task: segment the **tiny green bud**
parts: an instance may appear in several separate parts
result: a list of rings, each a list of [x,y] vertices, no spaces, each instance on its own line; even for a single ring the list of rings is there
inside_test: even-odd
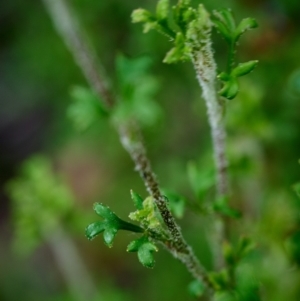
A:
[[[142,210],[143,208],[143,200],[141,196],[133,191],[132,189],[130,192],[131,193],[131,197],[134,203],[134,205],[138,210]]]
[[[200,298],[204,293],[205,289],[204,283],[197,280],[195,280],[191,282],[188,287],[188,290],[191,295],[196,298]]]
[[[153,17],[151,13],[149,11],[140,8],[133,11],[131,16],[132,20],[133,23],[146,22],[152,21]]]
[[[164,20],[168,18],[169,11],[170,5],[169,0],[160,0],[157,5],[156,10],[156,16],[158,20]]]
[[[247,74],[254,70],[255,67],[257,66],[258,62],[257,60],[253,60],[245,63],[241,63],[236,67],[232,70],[231,75],[235,77],[239,77]]]
[[[229,74],[225,72],[221,72],[217,77],[219,79],[223,81],[229,81],[230,79],[230,75]]]
[[[237,78],[232,78],[226,82],[225,83],[223,87],[219,92],[219,96],[220,95],[226,98],[231,100],[231,99],[235,98],[238,93],[239,89],[238,83],[236,79]]]

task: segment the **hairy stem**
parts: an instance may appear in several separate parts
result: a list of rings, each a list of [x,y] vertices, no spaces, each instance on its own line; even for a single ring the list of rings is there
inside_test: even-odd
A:
[[[140,175],[143,180],[148,193],[152,196],[160,212],[164,222],[168,229],[171,235],[171,239],[165,242],[164,243],[165,247],[172,253],[174,257],[179,259],[186,267],[195,278],[205,283],[207,287],[213,289],[208,278],[207,273],[196,257],[191,247],[187,244],[182,235],[180,228],[177,224],[171,212],[167,207],[165,198],[162,194],[157,180],[155,174],[154,174],[144,146],[140,131],[137,125],[133,120],[119,126],[119,132],[121,139],[121,143],[130,155],[135,165],[135,169]]]
[[[210,124],[214,158],[216,170],[217,193],[219,197],[224,197],[228,195],[227,162],[225,150],[225,141],[226,135],[223,118],[223,109],[218,100],[215,81],[217,72],[216,71],[216,64],[214,60],[211,42],[211,23],[208,17],[205,24],[201,24],[201,27],[193,29],[190,42],[189,40],[191,51],[191,58],[196,74],[198,82],[202,89],[202,95],[206,104],[209,124]],[[215,258],[215,263],[217,267],[221,267],[224,265],[220,247],[226,235],[226,222],[222,220],[219,216],[215,216],[214,230],[215,236],[211,236],[211,243]]]
[[[98,96],[102,99],[105,106],[109,109],[114,105],[114,99],[109,86],[104,70],[98,61],[92,47],[91,47],[87,38],[80,26],[70,5],[68,5],[67,0],[43,0],[46,7],[58,32],[73,55],[77,64],[81,69],[87,81]]]
[[[206,271],[194,254],[191,247],[185,242],[180,229],[171,213],[167,207],[165,199],[161,192],[157,181],[150,164],[149,160],[146,155],[146,151],[143,143],[140,131],[136,123],[132,121],[117,126],[121,142],[133,160],[136,168],[144,182],[147,190],[154,200],[171,235],[171,240],[164,244],[167,249],[177,258],[184,263],[186,267],[195,279],[201,280],[212,292],[213,288]],[[102,68],[99,69],[99,64],[94,55],[93,52],[81,30],[78,23],[69,7],[64,0],[43,0],[46,5],[59,33],[65,42],[92,88],[96,91],[99,98],[103,100],[105,105],[110,109],[116,103],[113,94],[110,90]]]

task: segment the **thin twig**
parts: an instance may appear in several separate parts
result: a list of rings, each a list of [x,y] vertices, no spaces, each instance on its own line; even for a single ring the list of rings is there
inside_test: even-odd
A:
[[[49,13],[58,32],[73,55],[77,64],[81,69],[86,79],[99,98],[101,98],[105,106],[109,109],[113,107],[114,103],[114,99],[110,89],[109,83],[105,74],[104,70],[99,62],[86,36],[81,28],[77,19],[71,7],[67,2],[67,0],[43,0],[44,3]]]
[[[172,237],[171,241],[164,246],[177,258],[184,263],[189,272],[193,275],[194,278],[203,281],[208,288],[212,291],[212,285],[204,268],[194,254],[191,247],[185,242],[180,229],[171,213],[167,207],[166,201],[161,192],[159,186],[148,159],[138,126],[133,121],[119,125],[118,130],[122,144],[129,154],[134,162],[136,168],[144,182],[147,190],[154,200]],[[47,7],[58,30],[91,86],[98,94],[99,98],[103,100],[110,109],[115,102],[104,75],[103,68],[99,69],[99,64],[96,59],[91,48],[88,44],[69,6],[65,4],[65,0],[43,0]]]

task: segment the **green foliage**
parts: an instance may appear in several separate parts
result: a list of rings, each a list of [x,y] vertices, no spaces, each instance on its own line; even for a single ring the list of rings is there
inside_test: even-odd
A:
[[[228,203],[229,203],[229,201],[228,197],[224,196],[222,196],[218,198],[217,199],[213,204],[213,208],[217,213],[233,218],[239,218],[241,217],[241,213],[237,210],[230,207]]]
[[[152,197],[151,196],[147,197],[141,204],[141,197],[136,194],[137,193],[132,193],[132,197],[134,202],[137,209],[136,211],[129,214],[129,218],[134,221],[139,222],[144,229],[149,232],[157,238],[166,237],[166,232],[164,228],[162,219],[160,214]],[[137,201],[138,198],[138,203]]]
[[[254,18],[244,18],[237,26],[230,9],[223,9],[218,11],[214,11],[212,20],[202,4],[196,8],[192,8],[190,1],[179,1],[171,10],[169,1],[161,0],[157,5],[156,14],[152,14],[144,9],[135,10],[132,14],[132,20],[135,24],[139,22],[144,23],[144,32],[154,29],[168,37],[174,43],[174,47],[169,51],[164,59],[164,63],[175,63],[179,61],[188,61],[199,51],[210,43],[207,39],[209,40],[212,22],[229,46],[229,50],[227,68],[226,72],[221,72],[217,78],[223,82],[223,87],[219,92],[220,96],[230,99],[235,98],[239,90],[238,77],[248,74],[256,67],[258,61],[251,61],[239,64],[234,68],[235,48],[240,38],[245,32],[258,26]]]
[[[168,207],[177,219],[178,218],[183,218],[185,212],[186,202],[186,198],[172,191],[163,189],[163,191]]]
[[[15,244],[17,251],[26,253],[32,251],[42,241],[44,236],[51,232],[62,220],[68,216],[73,206],[73,197],[60,177],[57,176],[53,173],[51,163],[46,157],[36,156],[25,162],[22,167],[20,176],[8,183],[7,190],[13,202],[13,211],[16,235]]]
[[[197,280],[195,280],[191,282],[188,287],[188,290],[191,295],[196,298],[200,298],[204,293],[205,291],[205,287],[203,283]]]
[[[147,57],[142,57],[131,60],[122,55],[119,55],[116,60],[117,86],[119,102],[114,110],[112,118],[117,123],[134,118],[144,127],[151,126],[157,122],[161,115],[161,110],[158,104],[153,99],[159,87],[157,79],[147,73],[151,64],[151,60]]]
[[[94,203],[94,210],[99,216],[103,218],[103,221],[95,222],[89,225],[86,229],[86,235],[89,240],[91,240],[103,232],[104,241],[108,247],[112,247],[115,236],[119,230],[125,230],[139,233],[145,231],[141,228],[133,224],[127,222],[119,218],[116,214],[111,211],[109,207],[99,203]]]
[[[73,102],[69,107],[67,113],[68,117],[72,120],[75,128],[79,131],[85,131],[101,118],[102,118],[108,115],[108,113],[105,109],[102,104],[102,100],[97,97],[90,89],[78,86],[75,86],[71,91],[71,95]]]
[[[194,193],[199,201],[204,201],[204,198],[208,191],[214,186],[215,182],[215,173],[212,167],[210,166],[201,166],[201,170],[196,163],[192,161],[188,163],[187,168],[187,173],[189,181]]]
[[[148,268],[153,268],[155,264],[155,259],[154,261],[153,253],[154,251],[158,251],[157,247],[151,242],[147,236],[142,236],[142,237],[133,241],[129,244],[127,248],[127,252],[137,252],[140,263],[144,266]]]
[[[235,98],[239,90],[239,86],[237,78],[245,75],[251,72],[256,66],[258,62],[255,60],[244,63],[238,64],[235,68],[234,65],[235,55],[236,49],[235,49],[238,42],[243,33],[258,26],[256,21],[252,18],[243,19],[237,26],[232,13],[230,9],[223,9],[218,11],[214,11],[214,17],[212,20],[216,28],[225,40],[229,46],[227,68],[226,72],[223,72],[218,75],[218,79],[222,81],[224,85],[219,92],[220,95],[228,99],[232,99]]]

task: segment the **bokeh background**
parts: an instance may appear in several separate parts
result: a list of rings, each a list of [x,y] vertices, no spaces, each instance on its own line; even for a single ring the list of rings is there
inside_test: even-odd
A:
[[[8,183],[20,175],[22,163],[37,154],[48,158],[55,173],[61,177],[72,196],[72,217],[62,220],[61,225],[87,270],[99,294],[95,300],[113,301],[130,300],[193,300],[186,289],[191,279],[183,266],[162,249],[156,255],[156,267],[152,270],[145,269],[139,263],[135,254],[126,253],[126,247],[133,234],[118,235],[112,249],[108,249],[100,238],[90,242],[84,236],[85,225],[98,219],[92,210],[92,204],[97,201],[107,204],[125,220],[133,207],[128,190],[133,189],[145,197],[146,193],[128,155],[122,148],[113,127],[105,120],[101,120],[82,133],[76,131],[66,113],[71,102],[70,90],[75,86],[88,87],[81,72],[55,30],[42,2],[37,0],[13,0],[0,3],[0,250],[0,301],[75,300],[50,242],[42,239],[30,252],[25,252],[26,243],[16,245],[17,218],[14,213],[16,203],[11,200]],[[299,205],[292,186],[300,180],[300,89],[300,2],[296,0],[224,1],[202,1],[209,10],[231,7],[238,21],[246,17],[255,17],[260,26],[243,37],[238,48],[237,57],[240,62],[258,58],[259,64],[255,71],[241,80],[241,91],[237,98],[228,102],[226,115],[233,205],[241,210],[245,217],[232,223],[233,239],[241,233],[255,236],[262,250],[256,258],[268,258],[258,261],[264,283],[264,300],[300,300],[300,275],[294,270],[289,274],[290,269],[296,269],[300,256],[297,237]],[[130,23],[130,15],[134,8],[142,7],[154,10],[156,1],[152,0],[109,1],[75,0],[72,3],[110,78],[115,79],[115,58],[119,52],[131,58],[147,55],[153,59],[151,72],[161,84],[155,98],[163,113],[155,125],[144,129],[145,142],[155,171],[162,186],[192,199],[193,195],[187,176],[187,163],[193,161],[205,168],[211,166],[211,144],[205,109],[192,67],[189,63],[166,65],[161,62],[171,46],[167,40],[155,32],[143,34],[141,26]],[[205,231],[206,219],[187,207],[184,216],[179,222],[187,239],[193,245],[198,256],[208,269],[213,266]],[[226,59],[226,45],[218,35],[214,32],[215,57],[221,69]],[[76,275],[79,284],[82,275]]]

